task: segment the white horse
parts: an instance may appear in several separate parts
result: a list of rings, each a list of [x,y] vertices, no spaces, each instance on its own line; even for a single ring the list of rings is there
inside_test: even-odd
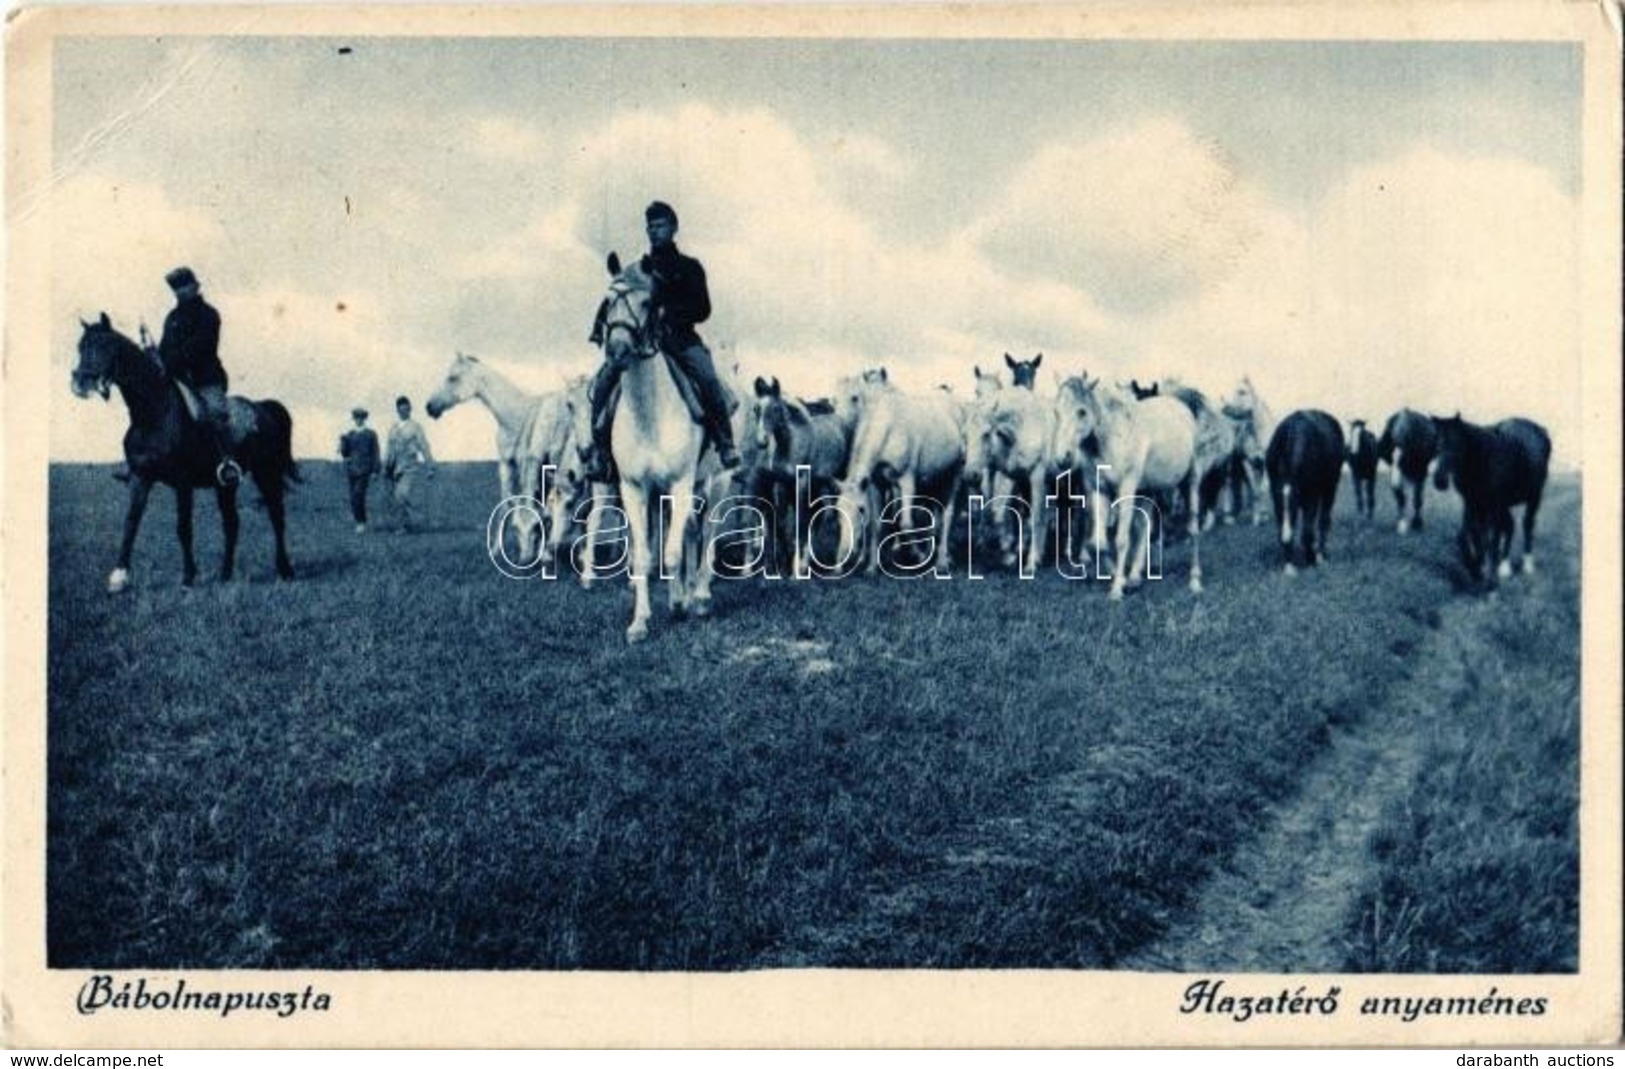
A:
[[[483,402],[497,422],[496,440],[501,498],[506,499],[516,494],[520,483],[521,443],[539,400],[537,396],[521,389],[475,357],[459,352],[453,360],[441,385],[427,400],[426,407],[431,418],[439,419],[443,413],[461,403],[476,398]]]
[[[570,381],[565,390],[565,405],[570,423],[569,448],[563,451],[564,461],[559,472],[557,494],[550,495],[548,511],[566,516],[569,520],[550,528],[547,552],[556,554],[561,549],[563,536],[574,520],[581,519],[585,535],[577,544],[580,551],[574,563],[582,587],[590,587],[596,578],[597,556],[596,551],[606,510],[616,501],[616,487],[610,483],[592,482],[585,478],[586,463],[592,443],[592,416],[590,398],[591,376],[580,376]],[[585,515],[580,515],[584,503],[586,507]]]
[[[537,550],[538,533],[544,536],[543,553],[555,554],[570,524],[569,503],[566,472],[575,456],[573,427],[567,388],[540,395],[517,446],[518,493],[522,501],[534,503],[533,507],[516,511],[515,516],[521,560],[529,562]],[[544,467],[553,471],[544,488],[542,482]],[[537,505],[542,509],[540,516],[533,510]],[[545,531],[538,530],[545,523]]]
[[[1203,456],[1198,450],[1199,423],[1186,403],[1174,397],[1156,396],[1137,401],[1126,389],[1073,376],[1063,382],[1056,402],[1056,458],[1072,467],[1085,441],[1092,441],[1092,460],[1108,468],[1118,496],[1112,507],[1125,506],[1129,511],[1118,521],[1115,542],[1115,566],[1109,596],[1118,601],[1129,583],[1138,584],[1149,561],[1152,517],[1136,503],[1139,492],[1175,488],[1187,495],[1192,554],[1189,584],[1191,591],[1202,590],[1200,555],[1200,485],[1203,474],[1220,458]],[[1091,485],[1096,551],[1104,550],[1106,509],[1099,485]],[[1130,542],[1137,526],[1142,534],[1130,568]]]
[[[1276,421],[1270,409],[1258,394],[1249,376],[1244,376],[1222,407],[1223,414],[1231,420],[1235,429],[1235,444],[1231,500],[1226,517],[1228,522],[1242,509],[1244,500],[1249,498],[1253,525],[1260,525],[1265,519],[1265,457],[1268,444],[1274,433]]]
[[[777,378],[755,379],[755,400],[750,409],[749,431],[745,439],[752,462],[753,483],[774,509],[780,540],[790,542],[792,575],[810,575],[810,556],[813,533],[810,524],[816,498],[837,485],[846,474],[855,429],[849,409],[845,412],[823,404],[814,410],[805,401],[784,393]]]
[[[913,530],[913,514],[921,506],[919,490],[923,487],[940,495],[941,523],[937,530],[935,566],[939,572],[947,568],[955,498],[965,462],[963,405],[939,390],[918,396],[906,394],[891,385],[883,370],[866,380],[863,390],[840,399],[854,405],[858,413],[846,479],[841,484],[839,512],[843,518],[839,556],[844,563],[856,552],[860,532],[869,532],[868,572],[874,573],[880,566],[880,524],[886,517],[879,508],[879,489],[894,486],[898,496],[897,520],[904,535]]]
[[[611,452],[619,474],[619,489],[629,528],[634,614],[625,636],[634,643],[647,637],[650,609],[649,592],[653,532],[659,529],[663,499],[670,499],[671,513],[664,531],[660,575],[669,585],[669,604],[674,615],[709,616],[715,540],[698,538],[694,501],[696,486],[725,486],[732,478],[719,467],[714,451],[708,451],[701,469],[703,434],[679,391],[670,364],[660,356],[649,321],[651,280],[636,261],[622,269],[618,256],[612,253],[607,264],[613,280],[608,292],[603,344],[606,358],[626,365],[620,379],[620,401],[612,422]]]
[[[1054,407],[1026,388],[996,392],[967,410],[965,441],[967,480],[978,484],[990,497],[986,504],[995,509],[1003,564],[1028,573],[1041,559],[1048,533],[1048,517],[1044,497],[1049,490],[1050,458],[1055,425]],[[1010,517],[1020,515],[1013,504],[1025,499],[1027,515],[1025,537],[1018,544]]]

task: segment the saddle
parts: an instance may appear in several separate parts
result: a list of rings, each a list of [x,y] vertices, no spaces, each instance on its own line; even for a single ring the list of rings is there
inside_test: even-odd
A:
[[[239,446],[258,429],[258,413],[254,405],[246,399],[230,394],[227,401],[229,445],[234,449]],[[202,404],[194,390],[178,378],[171,381],[194,423],[206,420]]]
[[[705,431],[701,449],[701,457],[709,449],[714,448],[713,437],[705,422],[705,412],[700,397],[699,388],[693,379],[671,355],[661,350],[660,357],[664,360],[678,391],[694,423],[702,427]],[[623,384],[618,380],[607,401],[603,417],[606,425],[610,424],[618,407]],[[736,411],[740,401],[728,384],[719,378],[718,387],[726,401],[725,408],[730,417]]]

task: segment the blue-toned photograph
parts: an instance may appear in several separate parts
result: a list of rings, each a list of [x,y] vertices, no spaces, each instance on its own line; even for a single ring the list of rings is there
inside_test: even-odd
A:
[[[1294,41],[618,36],[59,36],[51,52],[50,181],[17,204],[50,234],[48,441],[44,956],[50,969],[731,972],[795,968],[1571,976],[1580,970],[1581,623],[1586,257],[1585,49],[1576,41]]]

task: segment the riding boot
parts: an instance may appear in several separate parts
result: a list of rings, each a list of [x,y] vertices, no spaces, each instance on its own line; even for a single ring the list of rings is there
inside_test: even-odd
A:
[[[621,366],[607,359],[600,367],[594,378],[589,391],[591,414],[592,441],[584,462],[583,477],[592,482],[605,483],[613,478],[610,434],[612,425],[609,401],[620,376]]]
[[[693,345],[679,353],[678,359],[695,384],[703,412],[703,422],[716,448],[719,461],[724,469],[738,468],[741,460],[733,439],[731,416],[734,403],[724,389],[716,373],[709,351],[702,345]]]
[[[717,451],[719,462],[724,469],[734,469],[740,465],[741,459],[733,438],[733,431],[727,398],[719,382],[714,377],[701,385],[702,405],[705,409],[706,425]]]
[[[720,465],[726,470],[737,468],[741,463],[741,458],[733,439],[731,420],[724,414],[719,418],[713,416],[709,421],[709,431],[716,448]]]

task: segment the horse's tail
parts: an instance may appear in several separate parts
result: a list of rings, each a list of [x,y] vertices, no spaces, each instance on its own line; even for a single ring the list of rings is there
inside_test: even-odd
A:
[[[268,473],[286,486],[293,483],[302,483],[303,479],[292,453],[292,418],[286,407],[276,400],[260,401],[260,411],[270,424],[266,437],[266,458]]]

